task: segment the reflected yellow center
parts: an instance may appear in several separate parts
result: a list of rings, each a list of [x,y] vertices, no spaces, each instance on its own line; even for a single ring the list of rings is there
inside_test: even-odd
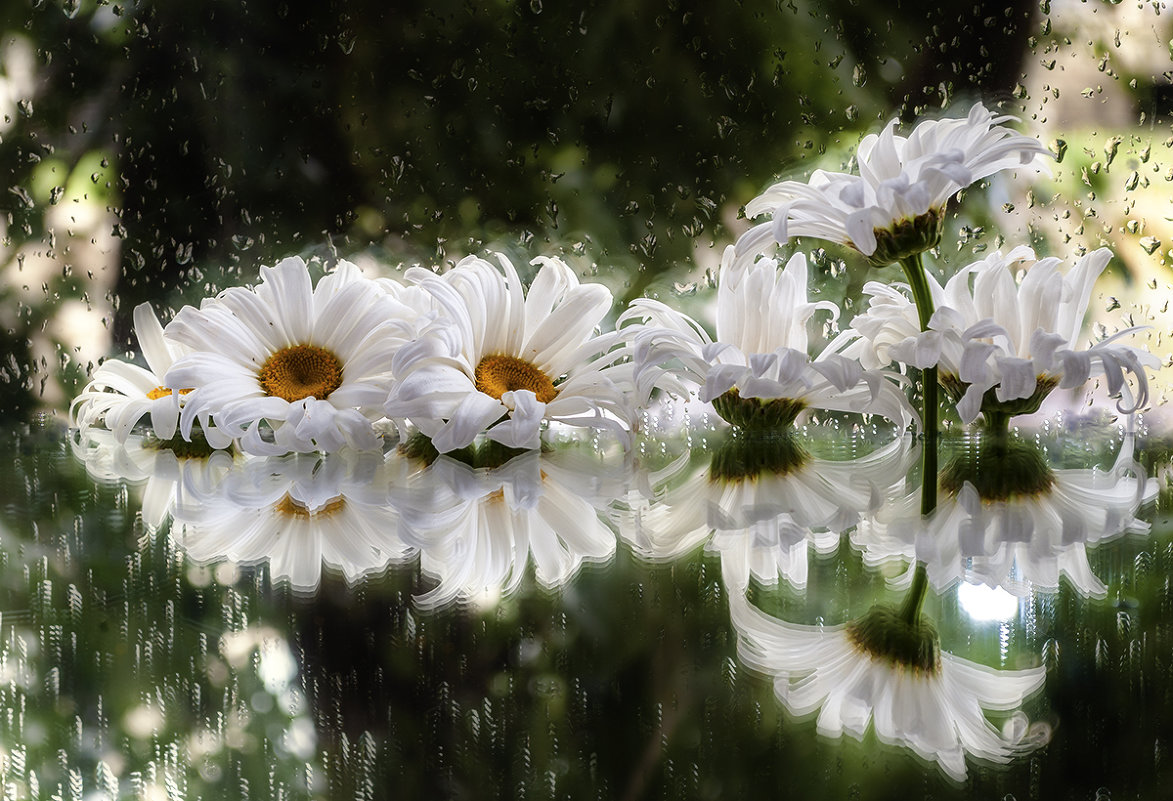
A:
[[[284,348],[272,354],[261,367],[258,377],[260,384],[268,395],[283,398],[291,403],[309,397],[325,399],[342,384],[342,364],[336,355],[321,347],[303,344]]]
[[[169,388],[162,386],[158,386],[147,393],[146,397],[151,400],[155,400],[164,397],[170,396],[172,392]],[[180,395],[186,395],[194,390],[191,388],[185,388],[179,390]]]
[[[558,393],[551,378],[530,362],[516,357],[501,355],[491,355],[482,359],[475,368],[475,389],[499,400],[505,392],[523,390],[528,390],[534,393],[539,402],[550,403]]]
[[[279,515],[305,520],[329,516],[337,513],[345,507],[345,499],[340,496],[330,501],[321,507],[312,511],[303,504],[293,498],[287,493],[275,506],[274,511]]]

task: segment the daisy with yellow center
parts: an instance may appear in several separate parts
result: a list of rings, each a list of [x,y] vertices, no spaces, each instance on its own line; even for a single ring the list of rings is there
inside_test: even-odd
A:
[[[83,432],[102,425],[111,431],[118,442],[125,443],[135,425],[149,416],[154,436],[160,440],[170,440],[175,436],[181,408],[191,390],[183,387],[176,393],[164,385],[164,376],[176,360],[190,349],[166,335],[150,305],[144,303],[135,308],[133,316],[136,334],[147,368],[115,359],[106,360],[96,369],[91,380],[71,404],[70,418]],[[231,443],[231,437],[215,429],[205,415],[200,423],[205,437],[213,448],[225,448]]]
[[[167,387],[192,387],[185,399],[180,429],[186,437],[197,415],[211,415],[219,426],[239,436],[242,449],[258,455],[277,455],[289,452],[330,451],[346,446],[366,451],[380,446],[372,423],[381,418],[381,406],[391,387],[391,361],[397,349],[416,334],[421,314],[378,283],[362,276],[355,265],[344,261],[313,286],[306,263],[296,256],[261,270],[262,282],[254,289],[232,287],[199,308],[183,308],[167,331],[191,350],[166,375]]]
[[[417,267],[406,275],[433,296],[443,315],[417,340],[401,349],[393,365],[397,383],[383,409],[390,419],[410,419],[441,453],[469,446],[480,433],[511,448],[538,448],[542,426],[549,421],[613,431],[626,440],[632,424],[632,367],[623,361],[628,352],[615,333],[597,334],[597,328],[611,307],[612,295],[602,284],[580,284],[571,267],[556,258],[535,259],[538,270],[527,295],[515,267],[503,256],[498,256],[499,268],[482,259],[469,256],[441,277]]]

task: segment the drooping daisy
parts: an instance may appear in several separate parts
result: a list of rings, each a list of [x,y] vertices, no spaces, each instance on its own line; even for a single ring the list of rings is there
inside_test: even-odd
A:
[[[388,469],[381,454],[346,450],[323,454],[295,454],[251,459],[238,466],[210,491],[186,483],[180,486],[171,535],[189,558],[198,563],[231,562],[252,565],[267,565],[271,579],[304,594],[315,591],[321,582],[323,567],[337,571],[351,585],[415,556],[398,535],[397,511],[388,503]]]
[[[461,601],[484,602],[511,593],[520,585],[531,562],[537,582],[547,589],[557,588],[575,576],[584,562],[604,562],[615,554],[616,535],[600,515],[625,485],[619,472],[571,448],[563,448],[548,454],[533,449],[516,455],[497,467],[473,467],[444,455],[437,458],[426,471],[415,474],[393,496],[404,541],[419,550],[421,570],[436,580],[436,587],[416,598],[417,605],[431,609]]]
[[[135,331],[147,368],[115,359],[108,359],[96,369],[90,381],[70,405],[71,420],[84,431],[100,424],[108,428],[119,442],[125,442],[136,424],[145,417],[149,416],[154,434],[159,440],[169,440],[175,435],[181,408],[190,389],[184,388],[175,393],[165,385],[164,377],[175,361],[190,349],[167,336],[149,304],[144,303],[135,308],[133,314]],[[203,415],[200,420],[202,433],[213,448],[226,448],[231,442],[231,437],[220,431]]]
[[[754,262],[736,258],[733,246],[724,251],[719,275],[715,340],[698,322],[656,300],[638,298],[621,318],[619,324],[638,319],[642,324],[630,335],[634,343],[639,395],[646,398],[657,384],[678,392],[681,387],[698,387],[701,401],[710,402],[725,420],[743,428],[779,428],[787,426],[806,408],[880,414],[903,427],[915,416],[892,373],[862,370],[857,362],[827,351],[813,359],[807,354],[807,324],[816,311],[823,310],[837,318],[839,309],[829,301],[808,301],[806,256],[795,253],[781,271],[776,260],[767,257]]]
[[[687,453],[669,470],[663,471],[654,482],[636,479],[636,484],[649,484],[651,499],[636,499],[619,519],[621,533],[641,557],[658,561],[675,559],[701,545],[721,555],[723,573],[730,590],[746,588],[751,576],[763,584],[776,584],[780,576],[798,589],[806,586],[810,549],[826,554],[838,548],[840,534],[877,509],[903,480],[915,455],[910,451],[908,438],[900,437],[861,458],[838,461],[819,458],[810,454],[794,436],[749,435],[729,438],[713,451],[709,464],[681,481],[678,474],[687,464]]]
[[[513,264],[499,253],[499,268],[480,258],[468,257],[440,277],[417,267],[406,274],[434,297],[444,314],[424,335],[400,351],[393,364],[397,382],[383,410],[390,419],[409,419],[442,453],[465,447],[481,433],[510,448],[537,448],[543,424],[548,421],[613,431],[626,440],[632,424],[631,367],[615,333],[597,334],[597,329],[613,303],[610,291],[600,284],[581,284],[569,266],[557,258],[535,258],[539,269],[527,294]]]
[[[810,626],[791,623],[765,615],[737,591],[729,594],[730,617],[739,636],[739,655],[748,666],[773,678],[776,695],[787,710],[797,718],[817,713],[817,732],[836,739],[846,733],[860,740],[870,728],[881,742],[910,749],[924,760],[936,763],[944,773],[959,783],[967,776],[966,757],[1003,765],[1045,743],[1050,733],[1045,725],[1028,726],[1020,705],[1044,685],[1045,671],[1042,666],[1020,670],[995,670],[942,651],[934,631],[925,623],[910,627],[885,607],[877,607],[860,619],[842,626]],[[987,711],[1009,714],[1001,732],[986,718]]]
[[[397,349],[416,334],[423,310],[409,307],[363,276],[355,265],[342,261],[314,287],[304,260],[294,257],[261,269],[262,282],[254,289],[233,287],[197,307],[183,308],[168,327],[168,334],[192,349],[167,372],[166,383],[172,387],[190,387],[181,418],[181,431],[186,438],[197,415],[210,415],[218,426],[238,436],[243,450],[260,455],[278,455],[289,452],[332,451],[344,446],[373,450],[379,443],[372,423],[382,417],[382,405],[391,389],[391,363]]]
[[[973,106],[965,119],[930,120],[920,123],[907,138],[895,134],[895,119],[878,135],[870,134],[860,142],[856,159],[860,175],[815,170],[808,183],[787,180],[774,185],[745,206],[748,218],[770,213],[772,220],[749,229],[737,243],[738,254],[762,253],[772,242],[786,242],[791,236],[810,236],[849,245],[881,267],[929,249],[939,242],[947,201],[962,188],[1000,171],[1021,168],[1035,172],[1048,171],[1043,157],[1051,153],[1037,141],[1001,125],[1014,117],[994,115],[979,103]]]
[[[1108,470],[1051,468],[1037,445],[998,434],[970,438],[941,470],[939,504],[931,516],[922,519],[918,493],[894,500],[857,528],[851,539],[871,565],[897,560],[923,564],[934,587],[940,592],[961,580],[1002,588],[1019,597],[1030,591],[1056,592],[1062,575],[1084,596],[1103,597],[1107,591],[1088,561],[1087,547],[1127,533],[1146,533],[1150,526],[1136,516],[1141,505],[1156,498],[1156,483],[1146,479],[1143,468],[1134,460],[1131,437],[1125,438],[1115,462]]]
[[[921,368],[937,365],[940,384],[955,402],[962,421],[971,422],[981,413],[988,424],[1004,426],[1011,416],[1035,411],[1051,389],[1081,387],[1090,377],[1103,374],[1109,393],[1122,396],[1118,408],[1127,414],[1147,404],[1148,388],[1144,367],[1159,367],[1159,361],[1145,350],[1119,342],[1137,329],[1127,329],[1085,348],[1079,347],[1081,330],[1095,281],[1112,258],[1106,247],[1083,256],[1068,273],[1061,272],[1059,258],[1036,260],[1029,247],[1017,247],[1004,256],[1000,250],[960,270],[943,288],[931,275],[927,276],[937,309],[926,332],[920,332],[915,304],[898,289],[872,282],[864,290],[872,296],[868,311],[857,318],[832,346],[869,367],[895,361]],[[1027,265],[1021,283],[1015,282],[1014,265]],[[1133,374],[1135,391],[1126,384],[1125,373]]]

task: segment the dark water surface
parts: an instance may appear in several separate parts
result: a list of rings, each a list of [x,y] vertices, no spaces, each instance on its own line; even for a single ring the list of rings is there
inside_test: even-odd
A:
[[[916,448],[878,433],[810,425],[799,434],[804,456],[739,456],[721,431],[642,439],[632,454],[569,439],[541,454],[477,465],[388,453],[386,458],[182,459],[156,449],[83,442],[54,418],[0,433],[0,451],[12,466],[0,474],[0,783],[5,798],[785,798],[1153,799],[1167,797],[1173,732],[1173,560],[1162,443],[1142,428],[1134,455],[1152,483],[1136,485],[1135,466],[1108,480],[1126,440],[1117,424],[1055,425],[1029,436],[1062,483],[1106,510],[1120,481],[1133,481],[1102,530],[1063,528],[1062,542],[1021,552],[1002,582],[1015,596],[948,582],[930,592],[924,610],[939,630],[941,650],[994,669],[1044,669],[1043,688],[1012,710],[988,712],[990,726],[1021,745],[1005,766],[968,756],[962,781],[900,744],[819,734],[815,714],[795,718],[776,697],[772,680],[744,663],[729,606],[747,600],[779,621],[830,628],[861,616],[877,601],[899,602],[906,567],[875,530],[917,483],[903,480]],[[750,478],[729,479],[730,453],[759,472]],[[759,487],[754,504],[712,489]],[[990,577],[997,567],[971,558],[958,566]],[[974,449],[972,438],[952,437],[950,454]]]

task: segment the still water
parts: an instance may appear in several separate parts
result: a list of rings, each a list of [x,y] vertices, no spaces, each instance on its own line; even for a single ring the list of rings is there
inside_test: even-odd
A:
[[[520,455],[488,449],[440,458],[415,441],[379,454],[262,458],[176,453],[133,437],[124,448],[46,416],[0,434],[9,469],[0,474],[0,789],[4,798],[703,798],[768,796],[792,798],[1154,799],[1167,792],[1173,724],[1173,547],[1167,510],[1168,443],[1141,422],[1130,433],[1120,420],[1056,418],[997,447],[972,433],[946,436],[940,515],[927,527],[915,524],[918,446],[910,437],[829,420],[800,427],[793,438],[758,441],[697,421],[687,428],[648,426],[630,454],[605,442],[554,436],[549,448]],[[857,650],[834,650],[876,603],[899,604],[914,556],[925,563],[931,586],[923,611],[939,633],[937,667],[891,682]]]

